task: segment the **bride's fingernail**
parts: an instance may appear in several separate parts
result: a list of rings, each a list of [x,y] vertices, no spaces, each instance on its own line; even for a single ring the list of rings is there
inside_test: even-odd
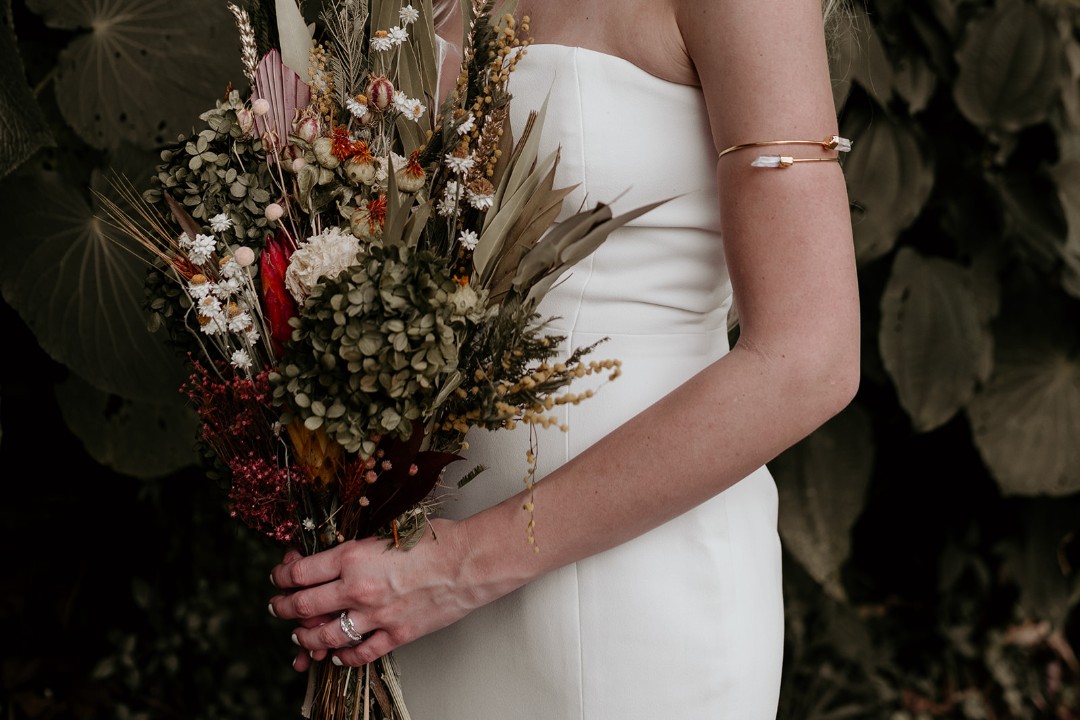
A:
[[[272,586],[277,587],[273,577],[272,572],[269,576],[269,579]]]
[[[298,658],[294,657],[292,661],[292,666],[295,667],[296,663]]]
[[[276,618],[278,617],[273,607],[272,603],[271,602],[268,606],[269,613],[274,617]]]
[[[343,664],[341,660],[338,656],[334,655],[333,657],[332,655],[331,662],[336,666],[341,667]]]
[[[300,645],[297,635],[294,632],[291,636],[291,639],[294,644],[298,646]]]

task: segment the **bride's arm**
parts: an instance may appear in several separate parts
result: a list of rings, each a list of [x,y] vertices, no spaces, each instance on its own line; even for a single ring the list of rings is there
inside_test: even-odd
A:
[[[859,325],[857,284],[847,197],[841,167],[831,162],[799,164],[787,169],[750,168],[758,148],[726,154],[718,163],[719,197],[725,253],[740,316],[740,337],[732,351],[538,483],[535,512],[543,551],[536,553],[524,540],[523,493],[460,522],[437,521],[438,540],[429,537],[408,552],[384,552],[382,541],[355,541],[302,560],[294,554],[272,571],[275,584],[292,592],[273,597],[272,610],[281,617],[300,619],[307,628],[297,629],[297,642],[320,658],[323,650],[343,645],[337,622],[310,628],[345,607],[358,630],[375,632],[360,645],[333,651],[343,664],[359,665],[436,629],[554,569],[625,542],[715,496],[807,435],[849,403],[858,384]],[[675,0],[687,54],[699,74],[717,146],[776,139],[821,139],[837,131],[818,0],[728,0],[722,3]],[[782,154],[806,157],[823,152],[810,146],[793,146]],[[296,666],[303,670],[309,657],[300,654]],[[657,468],[663,468],[664,485],[658,485]]]

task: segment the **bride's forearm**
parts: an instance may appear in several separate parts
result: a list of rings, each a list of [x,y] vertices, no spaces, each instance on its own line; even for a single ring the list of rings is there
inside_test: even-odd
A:
[[[463,521],[460,526],[467,548],[466,577],[482,596],[480,602],[492,600],[552,570],[610,548],[646,532],[718,494],[808,434],[850,402],[857,380],[853,362],[818,362],[816,373],[800,365],[794,358],[770,360],[751,350],[738,347],[536,484],[534,497],[537,551],[524,539],[528,515],[521,509],[528,498],[524,492]]]

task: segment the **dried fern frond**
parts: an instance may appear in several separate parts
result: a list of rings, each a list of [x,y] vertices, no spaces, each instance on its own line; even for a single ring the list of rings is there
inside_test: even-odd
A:
[[[332,51],[330,55],[330,65],[335,81],[335,88],[339,105],[344,106],[349,97],[358,93],[368,72],[367,56],[365,51],[368,10],[367,3],[362,0],[337,0],[322,11],[320,16],[332,41]]]

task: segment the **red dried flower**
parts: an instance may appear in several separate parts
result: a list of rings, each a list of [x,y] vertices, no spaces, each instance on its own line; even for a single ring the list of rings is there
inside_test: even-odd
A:
[[[284,232],[279,231],[269,238],[260,258],[260,274],[264,316],[268,325],[275,354],[280,357],[284,350],[284,344],[291,339],[292,329],[288,320],[297,314],[297,303],[286,288],[285,275],[294,247],[292,242]]]

